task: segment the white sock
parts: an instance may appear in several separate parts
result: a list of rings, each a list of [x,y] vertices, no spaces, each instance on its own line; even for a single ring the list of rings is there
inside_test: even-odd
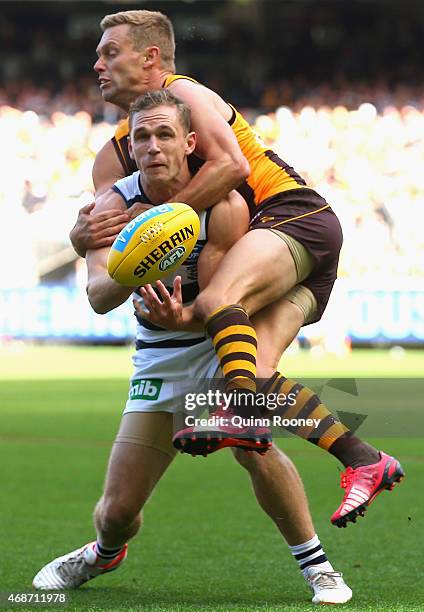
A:
[[[110,561],[120,554],[124,547],[124,546],[112,548],[103,546],[97,539],[94,549],[96,553],[99,558],[100,563]]]
[[[332,565],[328,560],[317,535],[315,533],[314,537],[304,543],[293,546],[289,546],[292,554],[296,559],[303,574],[305,575],[308,567],[313,566],[326,571],[334,571]]]

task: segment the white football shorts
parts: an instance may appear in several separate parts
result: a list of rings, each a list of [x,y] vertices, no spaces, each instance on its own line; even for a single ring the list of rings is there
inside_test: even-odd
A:
[[[131,412],[167,412],[174,413],[181,412],[184,408],[184,397],[186,393],[198,392],[200,380],[215,378],[219,370],[217,359],[210,339],[207,339],[190,347],[168,348],[143,348],[136,351],[132,358],[134,366],[134,373],[131,379],[128,399],[124,410],[124,414]]]

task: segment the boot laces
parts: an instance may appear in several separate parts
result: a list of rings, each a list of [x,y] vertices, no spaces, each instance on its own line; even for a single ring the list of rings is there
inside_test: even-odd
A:
[[[91,576],[89,572],[89,568],[83,556],[83,552],[81,552],[61,562],[60,563],[57,569],[58,572],[63,578],[68,579],[70,578],[77,582],[82,579],[88,580]]]
[[[354,471],[351,467],[349,467],[344,471],[342,472],[341,477],[340,487],[345,489],[349,487],[353,481]]]
[[[320,571],[313,577],[312,582],[317,585],[321,588],[325,589],[329,589],[338,588],[339,584],[337,579],[342,578],[343,574],[341,572],[327,571]]]
[[[348,489],[352,485],[355,474],[355,470],[349,466],[341,475],[340,488]],[[361,479],[363,481],[368,481],[373,486],[378,478],[378,475],[376,471],[361,471],[358,478],[358,483]]]

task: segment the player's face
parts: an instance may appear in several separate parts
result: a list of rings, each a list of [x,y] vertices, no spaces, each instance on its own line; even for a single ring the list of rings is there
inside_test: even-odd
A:
[[[96,50],[98,59],[94,65],[94,69],[97,73],[103,100],[113,103],[127,110],[132,101],[143,92],[143,64],[145,57],[143,51],[136,51],[133,47],[133,43],[129,35],[129,27],[126,23],[106,29]]]
[[[186,158],[195,148],[195,136],[193,132],[186,134],[182,125],[176,108],[169,106],[160,106],[155,108],[138,112],[133,116],[130,138],[130,150],[144,178],[152,184],[156,182],[170,184],[178,178],[183,168],[186,168]]]

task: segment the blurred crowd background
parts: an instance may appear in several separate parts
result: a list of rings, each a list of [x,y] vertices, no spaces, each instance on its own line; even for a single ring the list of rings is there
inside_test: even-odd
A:
[[[45,282],[84,283],[78,263],[67,238],[79,207],[92,199],[91,167],[97,150],[110,138],[121,116],[116,108],[102,102],[94,72],[95,50],[100,34],[99,21],[105,14],[127,9],[142,8],[164,11],[174,22],[177,44],[177,72],[191,75],[220,92],[229,101],[238,106],[255,125],[259,135],[331,202],[342,222],[345,238],[339,275],[361,285],[422,288],[424,277],[424,93],[422,41],[424,34],[424,3],[418,0],[215,0],[170,1],[166,2],[1,2],[0,129],[4,146],[0,150],[2,174],[0,185],[0,208],[15,230],[7,233],[0,248],[2,261],[20,238],[22,258],[0,276],[0,287],[26,287]]]
[[[287,105],[296,110],[307,104],[356,107],[364,100],[375,104],[379,111],[389,105],[423,104],[421,41],[424,27],[424,5],[421,0],[240,0],[139,0],[132,2],[88,1],[73,2],[1,2],[0,47],[2,59],[0,70],[0,101],[23,109],[44,113],[59,110],[71,114],[85,109],[96,121],[112,119],[101,103],[92,66],[96,58],[95,47],[99,37],[99,21],[105,14],[125,9],[144,8],[163,11],[172,19],[176,33],[178,70],[190,73],[226,95],[235,105],[272,111],[280,105]]]

